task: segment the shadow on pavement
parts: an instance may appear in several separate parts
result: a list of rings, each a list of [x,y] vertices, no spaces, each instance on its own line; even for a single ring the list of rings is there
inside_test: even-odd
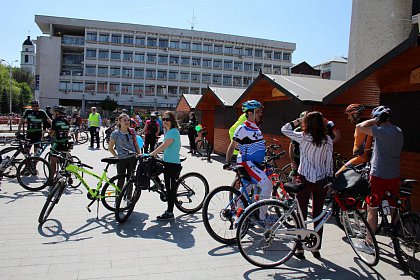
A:
[[[223,256],[235,254],[239,252],[238,247],[235,245],[223,245],[213,249],[208,252],[209,255],[212,256],[218,257],[219,256]]]

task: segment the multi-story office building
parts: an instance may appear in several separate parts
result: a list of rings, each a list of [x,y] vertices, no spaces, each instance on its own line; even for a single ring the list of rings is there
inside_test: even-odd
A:
[[[174,108],[182,93],[201,94],[208,85],[239,87],[248,87],[261,70],[265,73],[271,73],[288,75],[292,66],[292,54],[296,47],[294,43],[199,31],[131,24],[36,15],[35,20],[42,32],[49,35],[37,37],[37,93],[43,106],[57,104],[70,105],[83,108],[95,105],[108,96],[117,101],[122,107]]]

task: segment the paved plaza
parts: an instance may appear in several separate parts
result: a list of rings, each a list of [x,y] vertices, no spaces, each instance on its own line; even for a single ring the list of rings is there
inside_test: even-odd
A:
[[[85,209],[89,202],[84,189],[67,190],[45,224],[39,227],[37,220],[39,213],[45,201],[47,192],[29,192],[19,186],[16,180],[3,179],[0,193],[0,279],[172,279],[341,279],[412,279],[400,270],[392,248],[388,247],[389,239],[380,238],[381,256],[379,264],[372,269],[361,263],[345,240],[345,235],[331,220],[325,227],[321,260],[314,259],[310,252],[306,252],[306,260],[300,261],[295,258],[290,259],[286,264],[274,269],[260,269],[248,263],[240,254],[235,246],[223,246],[211,238],[206,231],[202,222],[201,212],[191,215],[184,215],[175,209],[176,220],[171,222],[157,222],[156,217],[166,209],[166,204],[160,201],[158,194],[144,191],[132,215],[126,223],[121,225],[116,222],[113,214],[100,205],[99,210],[99,219],[96,218],[96,203],[92,208],[91,214]],[[182,135],[183,146],[180,153],[188,157],[184,163],[182,173],[193,171],[201,173],[207,178],[211,189],[221,185],[229,185],[233,179],[234,173],[222,170],[223,158],[215,154],[211,163],[187,153],[187,137]],[[90,150],[87,144],[75,146],[73,154],[81,158],[84,163],[94,166],[94,172],[100,173],[105,164],[100,162],[101,158],[110,156],[110,152],[103,150]]]

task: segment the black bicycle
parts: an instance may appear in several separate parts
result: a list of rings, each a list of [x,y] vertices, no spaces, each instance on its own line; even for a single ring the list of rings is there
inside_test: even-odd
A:
[[[211,154],[213,150],[213,146],[209,143],[206,137],[208,134],[208,132],[204,129],[206,128],[202,128],[201,135],[201,139],[197,140],[195,143],[197,151],[197,152],[200,156],[205,157],[209,162],[210,160]]]
[[[124,185],[116,201],[115,210],[115,215],[118,222],[123,223],[127,220],[133,211],[135,206],[141,195],[142,190],[146,190],[156,192],[159,194],[161,201],[166,202],[167,200],[167,194],[164,183],[160,177],[164,170],[164,165],[162,160],[156,158],[139,156],[137,159],[137,168],[136,173],[132,174],[128,181]],[[197,212],[202,208],[204,199],[209,192],[209,186],[205,177],[198,173],[194,172],[190,172],[182,175],[177,181],[177,186],[175,206],[183,213],[190,214]],[[146,164],[150,170],[150,178],[145,177],[138,178],[139,169]],[[181,161],[183,161],[187,158],[182,158]],[[151,180],[152,184],[148,184]],[[143,183],[147,181],[147,185]]]

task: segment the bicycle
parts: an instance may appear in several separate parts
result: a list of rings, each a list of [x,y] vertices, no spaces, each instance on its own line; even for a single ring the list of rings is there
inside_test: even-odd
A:
[[[60,170],[58,180],[51,190],[43,207],[39,216],[38,221],[41,224],[46,221],[55,205],[58,203],[73,174],[87,190],[87,198],[91,201],[86,207],[89,212],[91,212],[90,206],[97,201],[97,217],[98,219],[99,203],[100,199],[105,208],[111,211],[115,211],[115,201],[118,195],[121,191],[121,188],[117,184],[118,180],[123,178],[128,181],[130,175],[124,174],[119,174],[111,178],[108,178],[107,174],[109,166],[118,162],[118,158],[110,157],[112,158],[102,158],[101,162],[108,163],[100,176],[84,168],[92,169],[94,168],[83,163],[74,164],[70,162],[65,162],[65,170]],[[84,173],[97,179],[98,180],[96,188],[90,188],[82,176]],[[68,158],[59,155],[55,155],[61,160],[68,161]]]
[[[254,179],[249,176],[245,169],[241,166],[237,166],[230,169],[236,173],[235,182],[230,186],[221,186],[216,188],[208,194],[204,202],[202,214],[203,218],[203,222],[207,231],[212,238],[217,241],[224,244],[234,244],[236,240],[236,235],[235,231],[238,220],[246,208],[255,201],[259,199],[259,195],[260,189]],[[283,181],[279,178],[285,177],[278,173],[280,171],[275,169],[268,163],[265,163],[265,172],[272,181],[273,185],[273,189],[272,196],[279,199],[284,196],[284,190],[282,186]],[[268,162],[275,162],[276,159],[281,157],[285,152],[272,155],[268,158]]]
[[[287,183],[283,186],[288,197],[282,201],[274,199],[261,200],[249,206],[240,219],[238,225],[236,235],[239,250],[244,258],[252,264],[264,268],[269,268],[277,266],[284,263],[292,257],[297,247],[297,242],[302,243],[303,249],[311,251],[316,249],[320,242],[320,237],[317,233],[326,221],[332,216],[333,212],[332,208],[333,202],[331,201],[318,217],[314,217],[311,221],[305,221],[297,200],[296,194],[304,188],[304,184],[297,184]],[[348,211],[343,211],[343,219],[346,230],[346,236],[349,242],[356,254],[362,261],[370,266],[376,265],[379,260],[379,252],[376,239],[371,229],[366,220],[359,212],[345,209]],[[357,240],[364,240],[368,234],[374,244],[372,254],[366,254],[356,250],[354,245]],[[261,221],[258,214],[262,207],[267,208],[267,218]],[[319,221],[321,222],[313,230],[308,229],[307,225]],[[334,200],[339,200],[338,193],[333,193]]]
[[[73,140],[74,141],[79,144],[85,144],[89,139],[89,133],[86,131],[81,129],[77,126],[72,126],[69,131],[69,135]],[[76,137],[77,133],[78,135],[77,140]]]
[[[106,132],[102,132],[102,145],[105,150],[108,150],[109,143],[110,137],[112,133],[115,129],[116,124],[113,124],[104,131]]]
[[[201,156],[206,158],[208,162],[209,161],[210,161],[211,154],[213,150],[213,148],[206,138],[206,137],[208,133],[205,129],[204,126],[201,131],[201,139],[200,139],[195,142],[197,153]]]
[[[166,202],[167,200],[167,193],[164,184],[159,176],[163,173],[164,169],[163,161],[152,157],[147,157],[139,156],[137,158],[138,164],[136,173],[139,173],[140,165],[147,164],[151,169],[150,178],[143,178],[142,180],[152,181],[153,185],[149,184],[141,185],[137,178],[138,174],[133,174],[122,188],[122,190],[118,197],[116,202],[115,213],[116,220],[120,223],[124,223],[129,217],[133,211],[135,206],[141,195],[142,190],[157,192],[160,196],[161,201]],[[190,172],[180,176],[177,181],[175,206],[182,212],[188,214],[196,213],[198,211],[202,208],[204,199],[209,192],[209,186],[205,177],[198,173],[194,172]],[[187,158],[182,158],[181,161],[183,161]]]
[[[70,143],[67,152],[55,150],[55,149],[51,147],[50,151],[45,155],[45,159],[49,162],[51,162],[51,157],[55,157],[59,160],[58,161],[55,179],[54,177],[52,181],[55,182],[59,179],[57,175],[59,174],[60,170],[65,170],[65,169],[69,163],[76,165],[80,167],[81,165],[81,160],[76,156],[71,155],[70,150],[74,147]],[[81,185],[81,181],[77,179],[75,175],[70,173],[69,184],[72,188],[77,188]],[[81,172],[81,177],[83,177],[83,172]]]

